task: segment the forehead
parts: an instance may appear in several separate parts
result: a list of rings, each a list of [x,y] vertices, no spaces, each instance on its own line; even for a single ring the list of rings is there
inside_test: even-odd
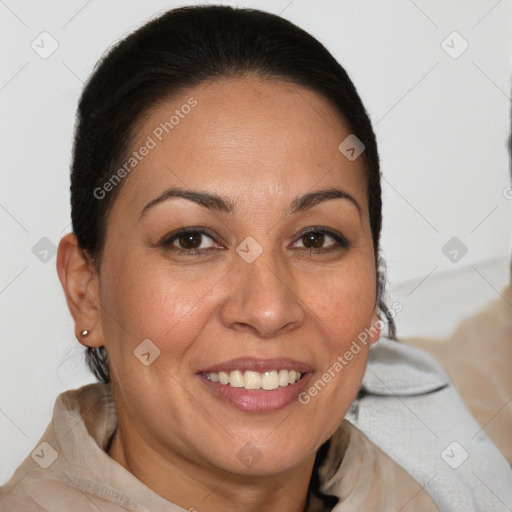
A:
[[[119,200],[130,210],[141,210],[146,203],[167,187],[176,186],[185,188],[209,190],[233,197],[235,203],[252,198],[262,201],[267,198],[269,206],[280,200],[284,201],[315,188],[333,186],[342,186],[358,199],[362,207],[366,208],[366,182],[363,159],[348,160],[337,147],[351,133],[348,126],[327,100],[306,88],[283,81],[252,78],[231,78],[218,80],[191,88],[157,103],[146,112],[136,131],[131,150],[142,153],[124,185]],[[144,146],[151,149],[142,152]]]

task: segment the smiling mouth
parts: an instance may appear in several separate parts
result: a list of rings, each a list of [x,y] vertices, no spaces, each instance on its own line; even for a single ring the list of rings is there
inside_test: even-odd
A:
[[[279,388],[283,388],[296,383],[300,380],[303,374],[296,370],[278,369],[269,371],[261,372],[247,370],[243,372],[240,370],[213,372],[201,372],[201,377],[212,382],[231,387],[249,390],[271,391]]]

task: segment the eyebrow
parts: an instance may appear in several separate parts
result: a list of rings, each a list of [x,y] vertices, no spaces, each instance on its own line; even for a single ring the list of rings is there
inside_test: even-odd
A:
[[[166,190],[160,195],[151,201],[142,209],[139,220],[145,215],[148,210],[165,201],[174,198],[181,198],[189,200],[207,208],[211,210],[223,213],[232,214],[236,211],[235,205],[230,198],[224,197],[208,192],[192,190],[187,190],[173,187]],[[346,191],[336,187],[329,188],[307,193],[297,197],[290,204],[287,214],[289,215],[307,210],[320,203],[328,200],[337,199],[345,199],[349,201],[357,208],[359,216],[362,214],[361,207],[354,197]]]

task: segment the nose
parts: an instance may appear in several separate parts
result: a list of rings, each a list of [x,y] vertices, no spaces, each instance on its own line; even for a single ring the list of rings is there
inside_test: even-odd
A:
[[[235,263],[236,267],[230,274],[230,292],[222,306],[221,311],[222,322],[226,327],[240,331],[246,331],[262,338],[270,338],[284,333],[294,329],[301,325],[304,321],[306,310],[291,269],[279,256],[269,251],[264,251],[257,259],[249,263],[239,257]]]

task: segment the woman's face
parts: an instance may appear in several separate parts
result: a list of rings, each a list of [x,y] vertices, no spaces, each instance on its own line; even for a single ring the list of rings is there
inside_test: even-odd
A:
[[[334,368],[360,334],[379,318],[375,315],[376,281],[374,254],[368,212],[366,182],[362,158],[351,161],[337,148],[351,132],[324,99],[304,88],[283,82],[236,78],[198,86],[152,108],[139,128],[132,149],[138,152],[109,217],[100,278],[100,321],[102,340],[108,352],[120,427],[146,443],[168,460],[178,460],[240,474],[277,474],[303,462],[336,430],[358,391],[367,362],[368,345],[359,344],[361,350],[334,372]],[[199,192],[222,198],[201,204],[191,199],[172,197],[150,204],[170,189]],[[296,198],[335,187],[352,197],[301,201]],[[292,369],[303,373],[300,381],[284,386],[285,379],[294,380]],[[172,236],[183,228],[194,229],[195,234]],[[309,398],[304,394],[316,383],[318,392]],[[245,389],[260,383],[273,390]]]

